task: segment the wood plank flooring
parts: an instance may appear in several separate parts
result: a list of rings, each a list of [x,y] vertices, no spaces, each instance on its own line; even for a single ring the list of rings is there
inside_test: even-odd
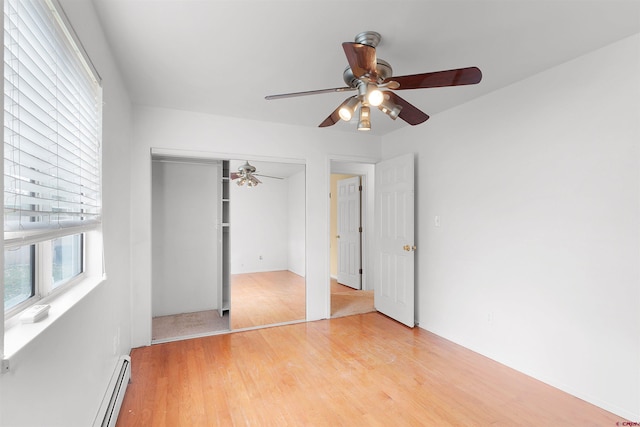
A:
[[[225,318],[220,318],[217,310],[192,313],[184,313],[167,316],[156,317],[152,319],[152,339],[159,342],[197,335],[214,334],[239,329],[256,327],[305,319],[306,304],[305,299],[305,278],[289,271],[274,271],[272,272],[248,273],[231,275],[231,310],[225,314]]]
[[[207,337],[138,348],[132,351],[132,382],[128,387],[118,421],[117,427],[150,426],[448,426],[528,425],[533,426],[612,426],[623,420],[607,412],[419,328],[410,329],[378,313],[358,315]]]
[[[231,275],[231,329],[234,330],[252,327],[275,324],[306,319],[305,281],[303,277],[289,271],[272,271],[267,272],[236,274]]]

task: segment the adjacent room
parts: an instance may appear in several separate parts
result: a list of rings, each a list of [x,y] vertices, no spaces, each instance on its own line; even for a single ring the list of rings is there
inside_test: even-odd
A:
[[[640,421],[640,2],[632,0],[281,1],[275,0],[4,0],[4,232],[3,326],[0,330],[0,426],[389,425],[610,425]]]

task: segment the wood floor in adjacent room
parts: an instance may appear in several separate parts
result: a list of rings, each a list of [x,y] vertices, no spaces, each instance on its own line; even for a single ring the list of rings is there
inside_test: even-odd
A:
[[[139,348],[132,351],[132,381],[128,387],[118,420],[118,427],[141,426],[208,426],[479,426],[498,425],[561,426],[568,425],[613,426],[625,420],[419,328],[410,329],[376,312],[365,314],[206,337]]]
[[[332,318],[365,313],[370,312],[375,310],[374,305],[374,291],[370,290],[366,291],[362,290],[356,290],[347,286],[338,283],[336,279],[331,279],[331,316]]]
[[[231,329],[234,330],[301,320],[305,319],[306,315],[305,288],[305,278],[289,271],[284,270],[280,271],[235,274],[231,275]]]

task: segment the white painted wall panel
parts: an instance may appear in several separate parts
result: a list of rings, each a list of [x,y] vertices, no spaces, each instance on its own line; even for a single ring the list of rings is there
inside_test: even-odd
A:
[[[288,183],[284,180],[279,180],[259,177],[262,183],[253,188],[245,186],[240,187],[233,183],[230,187],[231,262],[231,274],[286,270],[288,269]]]
[[[636,35],[446,112],[433,116],[424,126],[399,131],[383,140],[383,157],[388,158],[414,151],[418,156],[417,217],[419,226],[416,259],[420,326],[625,417],[640,420],[640,241],[640,36]],[[435,227],[435,216],[440,216],[441,227]]]
[[[104,258],[106,280],[18,353],[11,358],[11,372],[0,375],[0,426],[44,426],[53,427],[88,426],[92,424],[119,357],[131,351],[131,294],[136,291],[130,287],[131,249],[130,219],[132,214],[129,193],[132,132],[132,109],[128,95],[103,35],[92,2],[61,0],[64,10],[103,79],[103,126],[102,143],[103,165],[103,212]]]

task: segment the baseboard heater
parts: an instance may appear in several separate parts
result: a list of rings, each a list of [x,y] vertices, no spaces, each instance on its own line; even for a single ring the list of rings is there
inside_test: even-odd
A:
[[[94,422],[93,427],[115,427],[127,386],[131,378],[131,362],[129,356],[122,356],[119,360],[114,371],[99,411]]]

